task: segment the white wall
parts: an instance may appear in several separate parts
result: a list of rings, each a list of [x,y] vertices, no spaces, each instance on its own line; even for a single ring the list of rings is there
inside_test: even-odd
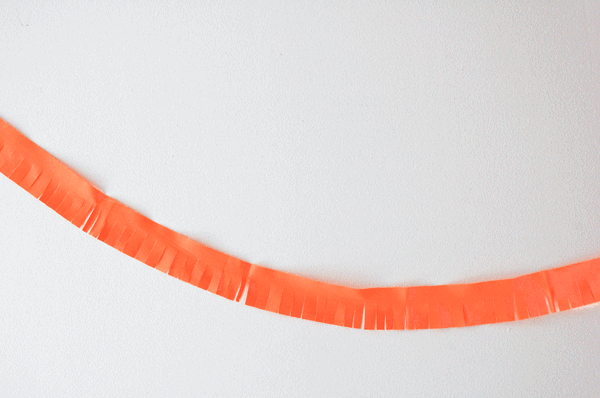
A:
[[[515,1],[496,4],[460,1],[379,3],[355,2],[255,2],[251,4],[158,2],[151,5],[120,2],[0,2],[0,116],[118,199],[168,227],[251,262],[323,280],[360,287],[467,282],[515,276],[600,256],[600,2],[591,0],[560,3]],[[239,305],[167,277],[88,237],[0,176],[0,390],[2,395],[107,396],[221,395],[270,396],[599,396],[600,307],[593,307],[515,323],[439,331],[375,332],[351,330],[283,317]]]

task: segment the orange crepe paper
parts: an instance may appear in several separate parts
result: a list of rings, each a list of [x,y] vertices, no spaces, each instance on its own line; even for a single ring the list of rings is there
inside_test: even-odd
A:
[[[513,278],[468,284],[360,289],[329,284],[252,264],[208,247],[158,224],[103,193],[96,187],[28,139],[5,121],[0,118],[0,172],[80,229],[127,255],[176,278],[231,300],[240,301],[244,296],[246,305],[288,316],[347,327],[375,330],[396,330],[459,327],[520,320],[578,307],[600,301],[600,258]]]

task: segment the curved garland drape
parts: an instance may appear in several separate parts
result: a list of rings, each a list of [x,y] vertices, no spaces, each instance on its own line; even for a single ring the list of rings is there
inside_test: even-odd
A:
[[[0,172],[80,229],[117,250],[171,276],[231,300],[239,301],[244,297],[246,305],[288,316],[347,327],[383,330],[459,327],[520,320],[578,307],[600,301],[600,258],[513,278],[468,284],[358,289],[330,284],[255,265],[210,248],[154,222],[105,194],[65,165],[28,139],[5,121],[0,118]]]

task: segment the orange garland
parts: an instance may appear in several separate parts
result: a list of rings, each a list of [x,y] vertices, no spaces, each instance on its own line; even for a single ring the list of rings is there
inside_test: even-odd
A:
[[[210,248],[154,222],[105,194],[58,160],[32,142],[0,118],[0,172],[83,231],[131,257],[174,277],[231,300],[239,301],[244,295],[246,305],[289,316],[348,327],[383,330],[459,327],[520,320],[578,307],[600,301],[600,258],[514,278],[468,284],[360,289],[334,285],[255,265]]]

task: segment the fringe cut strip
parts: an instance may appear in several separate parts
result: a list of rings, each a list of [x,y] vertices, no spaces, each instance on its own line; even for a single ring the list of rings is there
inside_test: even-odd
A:
[[[28,139],[4,120],[0,119],[0,172],[80,229],[117,250],[175,278],[231,300],[240,301],[243,297],[246,305],[284,315],[346,327],[373,330],[427,329],[469,326],[521,320],[591,304],[600,301],[600,258],[508,279],[467,284],[359,289],[329,284],[252,264],[208,247],[154,222],[102,192],[92,184]]]

